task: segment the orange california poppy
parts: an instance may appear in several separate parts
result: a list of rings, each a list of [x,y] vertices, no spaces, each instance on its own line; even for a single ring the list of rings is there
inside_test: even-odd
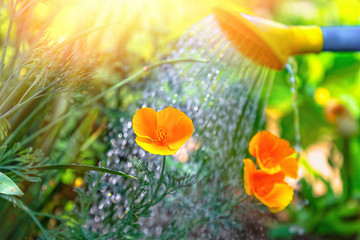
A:
[[[251,159],[243,159],[244,167],[244,180],[245,190],[248,195],[253,195],[269,208],[271,212],[278,212],[283,210],[292,201],[294,192],[292,188],[284,181],[285,175],[283,172],[278,172],[274,174],[270,174],[262,170],[257,170],[254,163]]]
[[[299,164],[298,159],[292,156],[296,151],[290,146],[288,141],[280,138],[269,132],[265,131],[261,131],[256,134],[251,140],[249,144],[249,151],[252,156],[256,157],[257,163],[261,169],[267,172],[272,174],[277,172],[282,171],[288,176],[292,178],[296,179],[298,175]]]
[[[193,134],[194,128],[192,120],[183,112],[170,106],[158,112],[151,108],[140,108],[135,114],[133,118],[133,130],[137,136],[135,140],[140,147],[153,154],[166,155],[170,155],[175,154],[178,150]]]

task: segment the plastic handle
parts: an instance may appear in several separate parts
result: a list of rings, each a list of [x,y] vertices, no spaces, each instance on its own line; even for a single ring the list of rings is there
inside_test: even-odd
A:
[[[338,26],[336,27],[323,27],[321,28],[323,35],[324,43],[323,47],[323,51],[360,51],[360,26],[356,27],[344,26]]]

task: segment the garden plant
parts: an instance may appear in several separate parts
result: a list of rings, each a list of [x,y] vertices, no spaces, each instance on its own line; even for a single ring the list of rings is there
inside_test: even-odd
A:
[[[360,14],[360,2],[355,0],[225,0],[184,0],[180,1],[160,0],[1,0],[0,8],[0,239],[313,239],[360,239],[360,53]],[[341,46],[327,34],[343,33]]]

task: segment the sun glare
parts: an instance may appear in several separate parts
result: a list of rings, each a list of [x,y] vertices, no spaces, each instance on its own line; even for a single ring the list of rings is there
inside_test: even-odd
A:
[[[86,39],[87,46],[93,50],[98,50],[108,52],[116,51],[121,45],[126,47],[132,51],[139,54],[144,55],[145,59],[151,56],[154,52],[157,45],[166,43],[180,36],[185,30],[205,16],[210,13],[213,5],[220,2],[217,0],[210,4],[204,4],[204,0],[190,1],[191,0],[180,1],[158,0],[144,1],[146,0],[110,0],[64,0],[60,1],[50,1],[38,4],[34,10],[33,8],[35,18],[31,22],[31,28],[35,31],[47,24],[46,34],[57,42],[60,42],[81,31],[109,24],[111,25],[89,35]],[[154,36],[157,41],[155,46],[153,42]],[[168,29],[176,30],[169,33]],[[200,9],[199,5],[204,6]]]

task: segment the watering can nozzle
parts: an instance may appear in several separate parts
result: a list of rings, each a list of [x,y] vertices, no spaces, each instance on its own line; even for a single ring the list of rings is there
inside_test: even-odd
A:
[[[289,56],[307,53],[317,53],[323,51],[360,51],[360,27],[331,27],[305,26],[289,26],[254,16],[241,13],[230,8],[222,7],[216,7],[214,11],[216,18],[221,28],[228,38],[240,52],[257,63],[273,69],[280,70],[284,68]]]

